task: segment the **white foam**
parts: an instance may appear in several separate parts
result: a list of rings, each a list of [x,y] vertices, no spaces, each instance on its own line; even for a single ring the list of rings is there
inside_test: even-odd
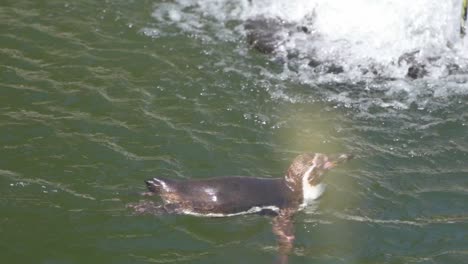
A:
[[[190,31],[198,31],[209,23],[209,19],[215,19],[214,23],[244,20],[260,17],[276,19],[309,26],[316,32],[309,41],[304,41],[304,34],[292,36],[290,41],[286,44],[286,49],[297,49],[307,52],[314,46],[320,48],[319,55],[326,57],[344,58],[348,57],[358,61],[372,59],[383,62],[389,62],[406,52],[416,50],[422,50],[428,55],[447,51],[447,43],[452,46],[456,44],[459,49],[463,46],[459,36],[461,5],[459,0],[416,0],[412,1],[400,0],[389,0],[383,1],[361,0],[350,1],[340,0],[333,1],[325,0],[257,0],[250,3],[246,0],[237,1],[229,0],[204,0],[202,1],[178,0],[173,3],[159,3],[152,15],[159,21],[178,25],[182,29]],[[316,40],[319,34],[320,40]]]
[[[468,94],[466,74],[448,76],[448,65],[454,63],[461,66],[461,69],[468,69],[468,36],[460,37],[461,0],[416,0],[412,1],[400,0],[357,0],[353,1],[337,0],[254,0],[176,0],[157,4],[152,16],[158,21],[156,28],[147,27],[141,30],[146,35],[156,37],[174,33],[174,28],[178,28],[183,32],[203,39],[204,43],[217,43],[224,41],[245,42],[244,22],[249,19],[261,17],[269,19],[278,19],[301,26],[307,26],[311,31],[308,35],[303,32],[289,32],[285,29],[286,40],[279,45],[277,55],[284,63],[283,72],[270,72],[266,69],[262,70],[262,76],[280,82],[288,79],[311,86],[336,82],[352,84],[364,81],[367,86],[362,89],[384,91],[390,89],[388,93],[370,99],[362,98],[356,99],[345,93],[332,93],[325,96],[329,100],[351,107],[366,109],[376,104],[384,108],[407,109],[413,102],[418,102],[418,108],[425,107],[426,100],[421,98],[433,94],[440,98]],[[409,80],[405,78],[411,64],[398,59],[403,55],[414,51],[421,51],[413,57],[418,61],[426,64],[428,73],[423,82]],[[339,74],[322,71],[315,72],[307,64],[311,56],[321,61],[327,61],[343,67],[344,72]],[[301,100],[286,92],[281,88],[269,89],[273,97],[295,102]],[[374,85],[374,80],[379,78],[397,80]],[[228,61],[224,65],[241,65],[237,71],[243,72],[242,63],[238,64]],[[299,56],[287,57],[286,53],[293,53]],[[245,56],[245,51],[232,51]],[[376,69],[377,75],[371,69]]]
[[[317,17],[315,25],[320,33],[324,36],[325,42],[329,42],[333,48],[340,45],[339,52],[353,53],[356,59],[370,57],[384,62],[388,62],[406,52],[418,49],[446,50],[447,42],[454,43],[458,41],[459,36],[460,2],[456,0],[443,1],[433,0],[418,0],[410,1],[398,0],[376,1],[365,0],[345,1],[335,1],[317,0]]]

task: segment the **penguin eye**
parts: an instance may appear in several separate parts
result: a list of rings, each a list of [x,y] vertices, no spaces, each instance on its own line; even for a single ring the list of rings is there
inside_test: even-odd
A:
[[[327,161],[327,158],[323,156],[320,156],[320,157],[317,162],[317,167],[320,169],[324,169],[325,165]]]

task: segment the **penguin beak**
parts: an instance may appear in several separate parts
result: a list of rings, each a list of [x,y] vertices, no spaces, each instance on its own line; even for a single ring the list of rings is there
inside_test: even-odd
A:
[[[326,169],[328,170],[335,167],[340,164],[344,163],[353,158],[354,156],[350,154],[346,154],[342,153],[344,154],[340,154],[333,156],[329,157],[328,161],[324,164],[324,169]]]
[[[322,154],[321,154],[325,159],[324,163],[316,164],[315,164],[311,167],[310,167],[308,171],[304,173],[303,177],[306,177],[311,185],[314,186],[320,183],[323,179],[326,172],[340,164],[344,163],[349,160],[353,158],[353,155],[347,154],[342,154],[326,156]],[[313,169],[314,171],[315,165],[318,165],[317,172],[316,172],[312,174]]]

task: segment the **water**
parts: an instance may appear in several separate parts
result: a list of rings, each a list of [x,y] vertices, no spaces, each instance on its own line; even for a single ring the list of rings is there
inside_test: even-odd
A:
[[[330,173],[326,180],[328,187],[318,207],[296,215],[296,246],[289,263],[465,263],[468,253],[468,177],[468,107],[467,40],[459,37],[458,1],[334,1],[253,1],[196,1],[45,1],[4,1],[0,6],[0,148],[0,245],[2,263],[271,263],[277,253],[268,217],[248,216],[225,219],[203,219],[188,217],[134,216],[124,205],[144,198],[137,194],[144,190],[143,180],[158,175],[179,178],[199,178],[222,175],[280,177],[295,155],[307,151],[332,153],[346,151],[358,156],[354,161]],[[274,55],[261,54],[248,47],[243,23],[260,15],[314,28],[313,34],[294,33],[283,41]],[[404,76],[408,66],[394,64],[400,56],[415,49],[422,50],[417,59],[427,63],[428,75],[415,81]],[[310,71],[306,58],[312,53],[325,60],[343,65],[344,72],[337,74]],[[361,73],[360,68],[373,66],[379,70],[379,76]],[[455,62],[461,69],[452,75],[447,71],[447,62]]]

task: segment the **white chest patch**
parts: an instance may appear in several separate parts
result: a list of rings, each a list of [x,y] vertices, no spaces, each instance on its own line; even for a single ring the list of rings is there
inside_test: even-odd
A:
[[[323,193],[325,189],[325,184],[321,183],[315,186],[312,186],[308,184],[304,185],[303,188],[303,197],[305,206],[306,206],[312,202],[313,202],[319,198]]]
[[[301,206],[302,209],[316,200],[322,195],[325,189],[325,184],[321,183],[317,185],[313,186],[309,184],[309,178],[311,175],[311,173],[315,167],[316,166],[313,166],[307,170],[304,174],[302,181],[303,199],[303,203]]]

